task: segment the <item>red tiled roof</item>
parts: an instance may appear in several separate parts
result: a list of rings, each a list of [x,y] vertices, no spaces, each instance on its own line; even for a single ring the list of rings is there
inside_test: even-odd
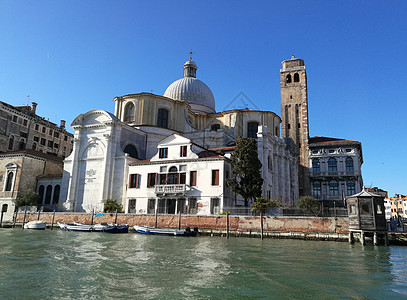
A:
[[[353,140],[344,139],[328,137],[316,136],[315,137],[311,137],[309,140],[309,144],[322,144],[341,143],[356,143],[360,144],[360,142]]]
[[[231,147],[218,148],[214,148],[208,150],[212,151],[231,151],[235,149],[235,146],[229,146]]]

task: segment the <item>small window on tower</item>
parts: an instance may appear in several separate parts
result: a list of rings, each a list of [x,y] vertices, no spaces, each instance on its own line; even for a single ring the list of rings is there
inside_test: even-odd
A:
[[[291,75],[290,74],[286,76],[286,83],[291,83],[292,82]]]
[[[297,74],[296,72],[294,75],[294,82],[299,82],[300,81],[299,76],[298,72]]]

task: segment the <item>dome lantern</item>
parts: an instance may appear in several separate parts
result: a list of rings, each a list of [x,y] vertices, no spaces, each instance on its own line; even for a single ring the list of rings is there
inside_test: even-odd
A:
[[[191,59],[185,63],[183,67],[184,69],[184,77],[189,77],[196,78],[196,71],[198,67],[192,59]]]

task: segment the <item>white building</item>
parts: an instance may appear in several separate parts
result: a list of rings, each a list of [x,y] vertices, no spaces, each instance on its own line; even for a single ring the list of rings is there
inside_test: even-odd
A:
[[[281,118],[273,112],[238,109],[219,112],[215,112],[215,99],[210,89],[201,81],[196,78],[197,65],[190,59],[184,65],[184,77],[172,83],[162,96],[147,93],[131,94],[115,98],[115,115],[99,110],[94,110],[77,117],[71,125],[75,131],[73,152],[65,161],[61,192],[61,206],[70,211],[81,211],[102,210],[104,202],[108,199],[115,199],[122,204],[126,212],[151,213],[153,207],[164,213],[176,213],[180,211],[202,214],[210,214],[219,212],[226,208],[243,205],[243,201],[237,196],[231,193],[225,183],[225,179],[231,175],[231,168],[228,159],[238,137],[248,137],[257,139],[259,157],[263,166],[261,171],[264,179],[263,196],[272,199],[278,198],[291,206],[298,197],[298,149],[290,139],[279,138]],[[161,153],[167,147],[167,157],[160,157]],[[157,174],[154,180],[152,174]]]

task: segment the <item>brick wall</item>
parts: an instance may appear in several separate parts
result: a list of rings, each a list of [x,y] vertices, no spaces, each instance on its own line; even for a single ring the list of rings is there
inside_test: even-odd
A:
[[[313,232],[336,233],[348,233],[348,218],[330,218],[308,217],[264,217],[264,231],[290,231]],[[181,221],[181,227],[197,227],[200,229],[226,229],[227,222],[226,216],[182,216]],[[230,230],[241,231],[256,231],[260,230],[260,217],[234,216],[229,216],[229,226]],[[117,222],[121,224],[154,226],[155,220],[154,215],[144,215],[118,214]],[[90,214],[76,213],[55,213],[55,218],[54,223],[59,222],[71,223],[76,222],[90,224],[92,218]],[[178,216],[174,215],[159,215],[157,219],[157,227],[178,228]],[[113,222],[115,217],[114,214],[105,214],[100,217],[94,217],[93,223],[109,222]],[[40,220],[45,221],[50,224],[52,220],[53,213],[41,213]],[[37,220],[38,214],[26,214],[26,222],[34,220]],[[17,217],[17,222],[23,222],[24,213],[19,213]]]

